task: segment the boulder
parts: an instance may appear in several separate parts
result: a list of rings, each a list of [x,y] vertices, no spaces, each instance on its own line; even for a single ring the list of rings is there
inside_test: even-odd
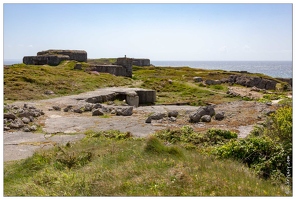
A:
[[[62,109],[58,106],[52,106],[53,110],[60,111]]]
[[[84,110],[85,112],[92,111],[93,107],[93,104],[88,104],[90,103],[86,104],[84,107]]]
[[[215,114],[215,119],[219,121],[223,120],[225,116],[224,117],[224,112],[219,112]]]
[[[92,116],[100,116],[105,114],[100,110],[102,109],[96,109],[92,111]]]
[[[151,120],[158,120],[162,119],[167,115],[164,113],[154,113],[150,116]]]
[[[146,119],[145,123],[151,123],[152,121],[151,117],[150,116]]]
[[[211,116],[209,115],[203,115],[200,120],[202,121],[200,122],[210,122],[211,120]]]
[[[78,113],[82,113],[83,111],[82,110],[78,108],[79,109],[74,109],[73,112]]]
[[[37,130],[37,126],[36,125],[32,125],[31,127],[30,125],[30,131],[36,131]]]
[[[201,117],[205,115],[208,115],[212,117],[215,113],[215,111],[213,107],[214,106],[205,106],[198,108],[198,110],[194,112],[189,115],[190,121],[190,122],[197,123],[195,122],[200,122]]]
[[[202,82],[204,80],[200,77],[193,77],[194,82]]]
[[[128,107],[124,107],[118,108],[116,110],[116,115],[129,116],[131,116],[133,113],[133,106],[126,106]]]
[[[4,113],[4,119],[12,119],[13,120],[17,118],[16,115],[15,115],[11,113]]]
[[[23,123],[28,124],[30,121],[30,119],[26,117],[23,117],[22,120]]]
[[[175,119],[178,115],[179,114],[178,111],[174,110],[173,111],[169,111],[168,113],[168,117],[175,117]]]

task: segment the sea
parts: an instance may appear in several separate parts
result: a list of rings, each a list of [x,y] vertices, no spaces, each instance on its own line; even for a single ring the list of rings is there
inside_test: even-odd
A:
[[[293,61],[153,61],[153,60],[149,62],[155,66],[161,66],[180,67],[187,66],[192,68],[207,69],[215,70],[236,71],[246,71],[252,73],[260,73],[268,75],[275,78],[293,78]],[[22,59],[11,59],[9,60],[4,60],[4,65],[10,65],[15,64],[22,63]]]
[[[215,70],[236,71],[246,71],[252,73],[261,73],[276,78],[293,78],[293,65],[292,61],[151,61],[150,63],[155,66],[165,66],[178,67],[187,66],[192,68],[207,69]]]

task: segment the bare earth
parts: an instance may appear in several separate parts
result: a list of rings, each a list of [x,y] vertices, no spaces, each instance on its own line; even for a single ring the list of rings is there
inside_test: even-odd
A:
[[[188,124],[198,131],[205,131],[210,128],[228,129],[237,132],[240,137],[246,137],[257,123],[264,121],[265,113],[275,109],[276,105],[269,106],[263,103],[243,101],[230,102],[222,104],[215,105],[215,112],[222,111],[225,113],[225,118],[221,121],[213,120],[209,123],[202,122],[193,124],[188,122],[190,113],[196,110],[199,107],[187,106],[178,106],[174,105],[166,106],[162,105],[146,106],[142,106],[133,109],[133,116],[121,116],[111,115],[107,118],[92,116],[91,112],[78,113],[58,111],[49,111],[50,107],[58,105],[63,109],[68,105],[80,105],[85,104],[85,101],[76,99],[82,99],[93,95],[97,95],[99,90],[91,92],[45,100],[25,102],[16,102],[12,104],[21,106],[26,103],[44,111],[45,115],[39,117],[37,123],[43,126],[43,133],[36,133],[17,131],[4,131],[4,161],[18,160],[26,158],[32,155],[38,149],[51,147],[57,144],[64,144],[82,139],[84,136],[83,132],[87,130],[119,130],[123,132],[129,131],[133,135],[137,137],[144,137],[158,130],[169,128],[174,128],[181,127]],[[158,121],[152,121],[152,123],[144,123],[148,115],[154,112],[166,112],[172,110],[176,110],[180,113],[176,121],[172,122],[166,118]],[[235,91],[238,92],[245,92],[249,95],[250,91]],[[260,95],[262,94],[252,92],[252,95]]]

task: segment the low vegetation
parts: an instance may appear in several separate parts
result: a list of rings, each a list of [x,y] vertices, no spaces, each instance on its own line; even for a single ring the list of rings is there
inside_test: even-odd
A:
[[[86,137],[79,142],[62,145],[56,145],[51,149],[38,151],[32,157],[22,160],[4,163],[4,196],[11,196],[292,196],[292,99],[283,97],[281,92],[274,94],[265,94],[259,101],[265,103],[281,99],[279,109],[274,113],[270,114],[262,125],[256,127],[248,137],[239,139],[236,133],[228,130],[212,129],[199,133],[189,126],[184,126],[179,129],[170,129],[158,131],[147,138],[135,138],[128,132],[121,132],[117,130],[101,131],[94,131],[90,130],[85,132]],[[133,78],[119,77],[103,73],[96,75],[83,70],[73,70],[75,63],[66,61],[55,67],[27,65],[19,64],[4,68],[4,100],[7,102],[19,100],[35,100],[79,93],[105,87],[118,86],[140,87],[157,90],[157,103],[167,104],[174,103],[197,105],[205,105],[209,103],[220,103],[238,100],[253,100],[227,96],[227,85],[223,84],[207,86],[201,83],[195,83],[192,78],[196,76],[212,80],[225,78],[234,73],[220,70],[210,70],[194,69],[187,67],[141,67],[133,66]],[[89,63],[104,64],[114,63],[116,59],[90,59]],[[49,96],[44,93],[49,90],[55,92]],[[83,62],[82,66],[85,70],[89,64]],[[105,114],[102,118],[109,118]]]
[[[27,159],[10,163],[5,163],[4,172],[4,196],[11,196],[286,196],[285,189],[278,185],[273,185],[270,181],[259,178],[243,164],[236,161],[220,160],[212,156],[203,154],[194,149],[186,149],[180,146],[167,144],[155,136],[144,139],[131,137],[129,133],[122,133],[118,131],[106,131],[102,132],[86,131],[87,136],[82,141],[75,143],[69,143],[64,146],[57,146],[53,149],[40,151]],[[222,134],[228,138],[233,135],[226,132]]]

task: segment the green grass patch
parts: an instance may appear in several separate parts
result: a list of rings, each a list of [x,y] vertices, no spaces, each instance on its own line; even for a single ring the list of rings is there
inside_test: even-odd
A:
[[[201,154],[194,149],[189,150],[175,145],[166,145],[163,141],[153,137],[145,139],[130,137],[130,134],[117,131],[102,131],[98,132],[89,130],[82,141],[74,143],[69,143],[64,146],[57,146],[52,149],[39,151],[29,158],[24,160],[6,163],[4,165],[4,196],[11,196],[286,196],[284,188],[274,185],[268,180],[259,179],[247,167],[236,161],[220,160],[214,157]],[[225,138],[230,134],[221,133]]]

